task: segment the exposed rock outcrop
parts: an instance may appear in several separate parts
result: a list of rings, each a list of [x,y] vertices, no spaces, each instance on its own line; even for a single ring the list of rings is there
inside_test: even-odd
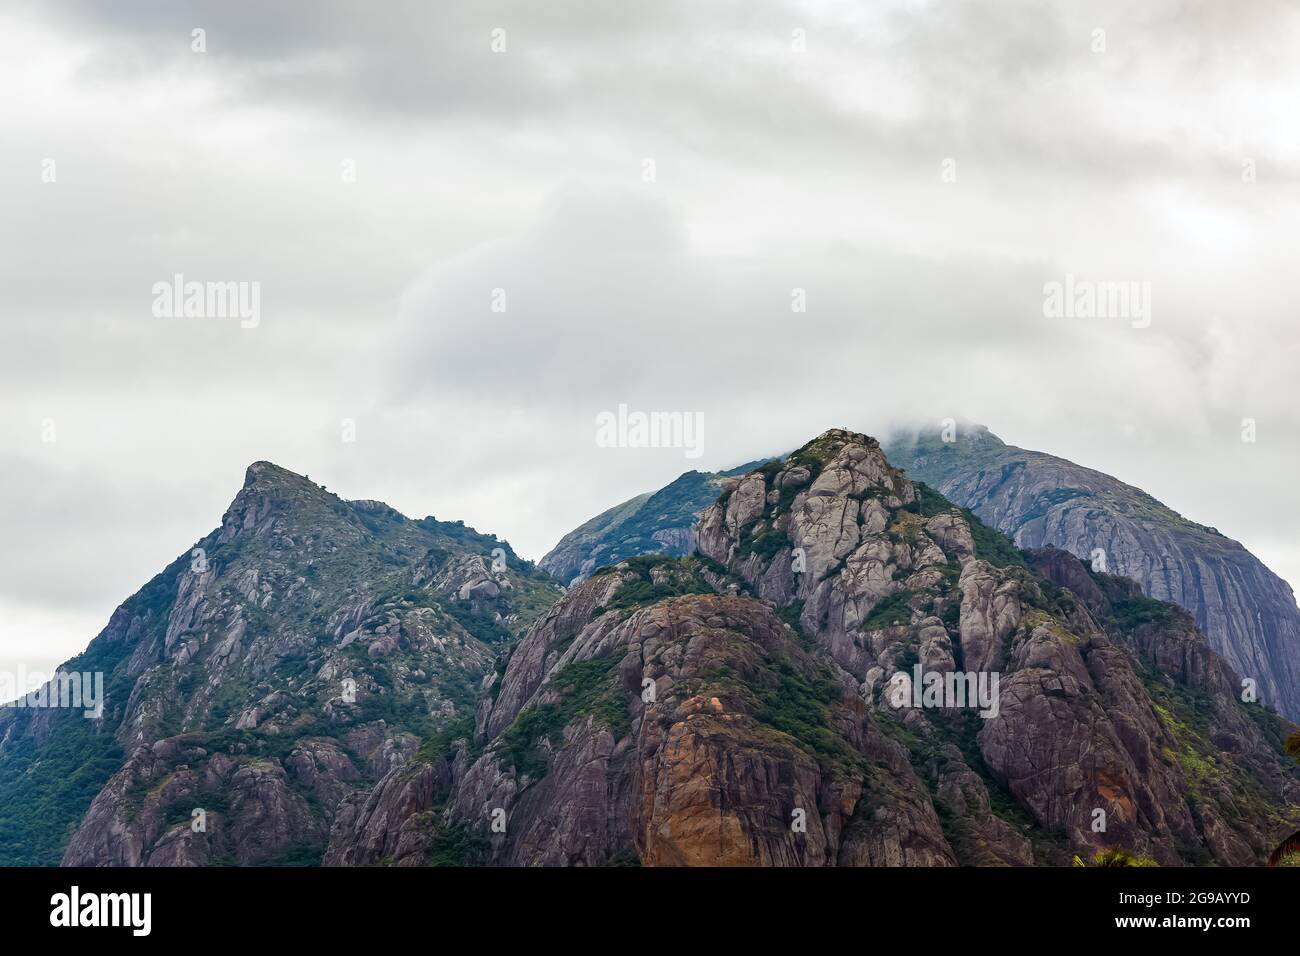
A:
[[[1182,517],[1142,491],[1106,475],[1053,456],[1008,446],[980,425],[959,429],[953,442],[943,443],[938,432],[897,436],[884,447],[890,461],[913,478],[926,482],[958,505],[974,510],[983,521],[1011,536],[1023,548],[1054,546],[1086,558],[1102,548],[1110,571],[1136,580],[1144,594],[1185,607],[1216,650],[1242,675],[1256,680],[1262,700],[1291,718],[1300,720],[1300,615],[1291,588],[1239,544],[1211,529]],[[565,581],[638,554],[690,555],[696,547],[693,532],[696,516],[714,503],[722,475],[705,482],[698,473],[689,473],[653,495],[643,495],[607,511],[565,537],[540,563]],[[672,508],[650,504],[670,500]],[[785,480],[799,480],[797,471]]]
[[[1257,864],[1300,824],[1300,770],[1281,754],[1290,725],[1240,695],[1241,677],[1209,647],[1189,613],[1145,596],[1132,580],[1092,570],[1063,548],[1027,551],[889,464],[875,440],[838,428],[755,470],[722,478],[691,535],[699,550],[689,557],[637,556],[594,572],[564,593],[495,538],[446,521],[410,521],[380,502],[344,502],[296,474],[256,464],[220,527],[128,601],[71,669],[102,669],[107,680],[102,714],[10,710],[0,717],[0,794],[9,810],[50,781],[78,780],[85,796],[69,796],[48,823],[28,822],[30,855],[74,865],[716,865],[791,866],[1068,864],[1072,854],[1119,848],[1166,863]]]
[[[985,428],[973,425],[958,430],[953,441],[944,443],[937,432],[900,436],[887,446],[891,460],[959,505],[972,509],[983,521],[1009,535],[1022,548],[1040,548],[1051,545],[1089,560],[1098,548],[1104,552],[1107,571],[1135,580],[1145,595],[1186,608],[1211,645],[1239,673],[1256,681],[1261,699],[1289,717],[1300,719],[1300,613],[1291,587],[1239,544],[1211,528],[1186,519],[1144,492],[1107,475],[1054,456],[1007,445]]]
[[[249,467],[244,484],[218,528],[118,609],[106,630],[67,668],[104,673],[104,714],[92,722],[78,713],[5,709],[0,715],[0,800],[12,807],[52,784],[25,771],[76,780],[78,787],[3,846],[26,855],[9,861],[93,865],[200,865],[214,863],[319,862],[339,806],[409,759],[423,738],[443,723],[473,714],[476,688],[505,644],[562,592],[549,578],[518,559],[505,543],[456,523],[407,519],[380,501],[346,502],[293,472],[262,461]]]
[[[1259,863],[1296,818],[1297,773],[1279,754],[1284,722],[1232,695],[1236,679],[1179,609],[1141,597],[1131,581],[1092,572],[1066,551],[1026,553],[890,466],[875,441],[833,429],[780,462],[722,481],[719,498],[698,519],[696,558],[635,558],[580,582],[521,639],[501,674],[491,677],[474,726],[389,774],[356,824],[336,823],[326,859],[342,863],[406,862],[394,846],[417,847],[424,858],[513,865],[907,865],[1067,863],[1071,854],[1118,847],[1173,865]],[[994,695],[974,701],[913,696],[913,667],[943,680],[998,681]]]

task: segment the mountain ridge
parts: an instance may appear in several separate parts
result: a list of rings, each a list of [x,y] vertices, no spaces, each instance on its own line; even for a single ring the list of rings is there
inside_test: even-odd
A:
[[[1119,849],[1164,863],[1259,864],[1300,821],[1300,772],[1281,755],[1286,722],[1236,697],[1237,675],[1212,652],[1186,612],[1143,596],[1129,580],[1095,572],[1065,550],[1025,550],[889,462],[875,438],[832,428],[784,458],[705,483],[716,496],[691,527],[691,556],[628,556],[563,589],[494,536],[432,517],[412,520],[376,500],[345,501],[294,471],[255,461],[218,527],[121,605],[71,668],[105,672],[105,708],[96,720],[58,710],[0,712],[0,856],[8,863],[59,862],[68,865],[999,865],[1068,864],[1070,854]],[[978,715],[960,702],[902,704],[895,690],[910,668],[922,674],[1002,676],[1001,700]],[[651,516],[694,517],[687,500],[671,498]],[[1101,836],[1090,824],[1097,809],[1111,822]]]
[[[785,459],[723,482],[718,500],[699,517],[696,555],[628,558],[582,579],[522,637],[482,697],[474,723],[429,747],[379,783],[355,820],[335,829],[325,860],[338,864],[421,865],[455,847],[454,862],[511,865],[1001,865],[1068,864],[1071,854],[1118,849],[1168,863],[1258,864],[1297,818],[1297,771],[1281,754],[1282,721],[1232,696],[1234,680],[1181,610],[1141,597],[1130,582],[1094,573],[1067,552],[1020,553],[1007,539],[888,464],[874,439],[833,429]],[[915,664],[932,673],[1002,670],[1001,711],[986,721],[963,707],[900,706],[889,690]]]
[[[961,425],[952,443],[942,442],[940,429],[897,431],[881,444],[889,460],[1027,547],[1061,546],[1090,561],[1094,547],[1104,547],[1111,565],[1136,579],[1150,596],[1170,599],[1191,611],[1211,641],[1242,672],[1256,681],[1261,698],[1289,716],[1300,717],[1300,615],[1291,588],[1238,542],[1165,506],[1151,495],[1116,478],[1058,457],[1007,445],[983,425]],[[642,526],[631,541],[588,521],[586,536],[566,535],[538,564],[567,584],[609,560],[641,553],[688,554],[695,544],[679,519],[660,520],[641,506]],[[1018,486],[1000,473],[1003,465],[1022,470],[1031,461],[1039,471],[1032,497],[1011,494]],[[1090,498],[1101,519],[1085,522],[1081,485],[1092,481],[1112,491],[1108,498]],[[1163,575],[1156,561],[1168,550],[1170,537],[1180,542],[1185,557]],[[712,503],[706,489],[700,489],[678,509],[700,513]],[[1136,523],[1164,526],[1166,534],[1122,530]],[[1252,620],[1256,602],[1267,610],[1259,621]],[[1073,526],[1062,525],[1062,516],[1072,514]],[[1002,487],[1005,498],[997,501],[994,487]],[[633,503],[626,502],[604,513],[611,514]],[[1046,533],[1048,518],[1056,522]],[[1217,587],[1198,585],[1201,579]]]
[[[548,576],[519,559],[507,543],[456,522],[406,518],[386,504],[365,500],[350,502],[286,468],[262,460],[251,465],[219,525],[114,611],[106,628],[63,669],[103,671],[106,685],[104,714],[94,722],[58,710],[0,710],[0,857],[6,863],[115,862],[172,861],[201,847],[206,859],[246,863],[308,858],[324,849],[330,813],[318,808],[414,748],[432,726],[461,710],[472,711],[476,683],[491,666],[499,647],[561,593]],[[195,835],[166,817],[162,788],[184,766],[192,777],[176,784],[183,792],[246,795],[234,804],[217,799],[207,835]],[[260,845],[236,837],[255,820],[265,821],[274,834]],[[247,769],[270,761],[269,776]]]
[[[1215,647],[1244,675],[1256,681],[1260,697],[1290,716],[1300,715],[1300,614],[1291,587],[1238,542],[1167,507],[1146,492],[1109,475],[1048,454],[1009,446],[981,426],[958,430],[953,442],[943,442],[937,429],[899,437],[886,445],[892,458],[908,471],[1013,538],[1022,547],[1036,548],[1051,544],[1088,558],[1100,547],[1109,568],[1138,582],[1149,596],[1173,602],[1190,610]]]

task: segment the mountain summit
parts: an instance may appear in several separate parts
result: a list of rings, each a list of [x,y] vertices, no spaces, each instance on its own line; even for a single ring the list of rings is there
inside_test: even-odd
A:
[[[1136,580],[1146,595],[1187,608],[1215,648],[1243,675],[1255,679],[1260,699],[1292,718],[1300,718],[1300,615],[1291,588],[1239,543],[1182,516],[1144,492],[1117,479],[1057,457],[1008,445],[982,425],[962,426],[953,442],[943,442],[939,430],[896,434],[882,445],[888,460],[912,478],[923,481],[1026,548],[1059,547],[1090,561],[1096,548],[1106,552],[1107,570]],[[688,555],[696,548],[694,521],[714,500],[724,478],[752,469],[753,465],[725,473],[688,472],[661,490],[617,505],[567,535],[538,564],[566,584],[586,576],[599,567],[638,554]]]
[[[85,866],[322,864],[327,865],[1062,865],[1103,850],[1174,863],[1260,864],[1300,823],[1300,771],[1282,752],[1289,725],[1264,707],[1239,700],[1240,676],[1210,648],[1187,612],[1144,596],[1132,580],[1094,571],[1064,549],[1019,550],[1010,539],[891,464],[874,438],[834,428],[781,459],[730,475],[689,479],[713,492],[689,531],[691,554],[634,556],[595,568],[566,592],[498,539],[456,522],[407,518],[381,501],[348,501],[272,463],[255,462],[218,527],[127,600],[67,671],[104,674],[103,711],[17,708],[0,712],[0,862]],[[657,514],[692,514],[684,499]]]
[[[102,633],[64,670],[104,672],[107,696],[101,719],[85,721],[79,712],[0,710],[0,863],[141,864],[319,862],[341,799],[410,755],[442,723],[473,712],[477,686],[505,645],[561,593],[548,576],[520,560],[506,543],[456,522],[408,519],[381,502],[344,500],[300,475],[268,462],[255,462],[218,527],[118,608]],[[191,810],[202,810],[204,830],[190,829]]]
[[[381,780],[354,821],[334,827],[327,863],[416,865],[431,860],[516,865],[907,865],[1068,864],[1072,855],[1117,849],[1166,863],[1259,863],[1295,825],[1300,778],[1281,752],[1284,721],[1235,697],[1236,675],[1208,648],[1185,612],[1146,598],[1127,580],[1095,573],[1065,551],[1020,552],[1007,538],[891,466],[874,439],[839,429],[825,433],[782,460],[725,480],[694,528],[699,553],[684,557],[642,556],[602,568],[580,581],[524,635],[483,695],[473,724],[451,729]]]

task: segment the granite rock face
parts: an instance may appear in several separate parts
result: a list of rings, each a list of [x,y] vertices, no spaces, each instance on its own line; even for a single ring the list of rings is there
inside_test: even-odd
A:
[[[1008,446],[981,425],[959,430],[953,442],[945,443],[938,432],[898,435],[883,448],[890,462],[1008,535],[1023,548],[1054,546],[1091,561],[1094,550],[1104,550],[1107,570],[1136,580],[1143,594],[1187,608],[1212,645],[1243,676],[1255,680],[1261,700],[1293,719],[1300,719],[1300,614],[1291,587],[1235,541],[1185,518],[1139,490],[1109,476],[1050,455]],[[637,554],[690,555],[695,549],[695,518],[715,502],[724,474],[707,481],[698,473],[689,473],[657,493],[639,497],[607,511],[564,538],[541,564],[565,582]]]
[[[476,834],[477,862],[507,865],[607,865],[639,860],[643,865],[950,865],[956,862],[925,789],[900,746],[870,726],[856,682],[817,661],[773,610],[748,598],[694,593],[664,600],[624,616],[611,611],[590,622],[570,643],[542,625],[525,638],[514,659],[549,660],[548,679],[522,704],[499,698],[487,723],[511,726],[471,761],[465,740],[452,757],[395,772],[380,785],[376,811],[361,824],[336,827],[326,861],[382,863],[388,850],[367,832],[399,832],[413,807],[444,804],[443,820],[429,828],[431,842],[450,829]],[[771,712],[784,688],[815,686],[814,718],[829,725],[804,740],[776,728]],[[876,762],[890,783],[873,792],[865,767]],[[548,733],[529,738],[541,715],[559,712]],[[423,785],[417,797],[408,797],[411,780]],[[578,585],[575,591],[602,585],[598,578]],[[450,786],[446,768],[459,764]]]
[[[1179,605],[1189,611],[1214,648],[1243,676],[1255,680],[1260,699],[1291,718],[1300,718],[1300,613],[1291,587],[1234,540],[1183,517],[1140,490],[1107,475],[1056,457],[1010,446],[979,425],[959,430],[954,442],[943,442],[936,432],[897,438],[887,446],[891,461],[1012,538],[1022,548],[1056,547],[1090,560],[1097,549],[1104,551],[1106,570],[1133,579],[1147,596]]]
[[[579,582],[527,632],[486,687],[473,725],[444,736],[382,781],[356,821],[338,815],[326,859],[338,863],[403,863],[417,852],[429,860],[509,865],[1067,865],[1072,855],[1119,847],[1166,864],[1260,862],[1296,819],[1300,780],[1280,749],[1286,722],[1234,696],[1235,676],[1178,608],[1144,598],[1130,580],[1093,572],[1065,551],[1020,552],[1003,537],[891,467],[873,439],[833,429],[780,462],[721,482],[719,499],[699,516],[696,556],[631,558]],[[908,679],[916,669],[967,689],[997,687],[987,698],[915,697]]]
[[[0,710],[0,804],[17,811],[3,813],[3,835],[0,862],[84,865],[180,865],[320,862],[339,805],[408,760],[433,729],[462,715],[472,717],[477,686],[509,641],[562,593],[548,576],[518,559],[504,542],[453,522],[411,521],[381,502],[343,500],[301,476],[263,461],[253,464],[220,526],[117,610],[106,629],[65,670],[102,672],[106,698],[99,718],[52,710]]]
[[[220,527],[119,608],[103,633],[67,668],[105,673],[102,713],[8,709],[0,717],[0,837],[2,852],[84,866],[323,865],[488,865],[837,866],[1068,865],[1072,856],[1119,848],[1166,864],[1256,864],[1300,824],[1300,769],[1282,753],[1288,722],[1240,696],[1241,676],[1209,646],[1190,613],[1149,597],[1130,579],[1093,570],[1064,548],[1025,549],[890,464],[873,438],[834,428],[782,459],[716,481],[714,502],[698,511],[691,556],[631,556],[562,588],[495,539],[453,522],[410,521],[379,501],[345,502],[304,478],[265,463],[255,464]]]

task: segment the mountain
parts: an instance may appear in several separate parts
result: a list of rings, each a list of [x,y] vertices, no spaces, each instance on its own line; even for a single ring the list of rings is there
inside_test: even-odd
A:
[[[478,685],[504,647],[562,593],[549,577],[520,560],[506,543],[455,522],[408,519],[379,501],[345,501],[297,474],[263,461],[253,464],[220,526],[120,606],[86,651],[61,669],[104,672],[105,704],[98,720],[64,709],[0,709],[0,864],[126,865],[319,862],[340,800],[407,759],[436,728],[474,709]],[[203,810],[203,832],[191,826]]]
[[[658,491],[637,496],[603,512],[567,534],[538,562],[538,566],[566,585],[572,585],[600,568],[609,566],[627,558],[648,554],[682,557],[695,552],[695,524],[700,514],[716,500],[725,474],[688,471]],[[751,469],[751,465],[735,471],[742,473]]]
[[[942,443],[939,431],[895,435],[883,446],[888,459],[912,477],[925,482],[1028,549],[1051,545],[1090,559],[1095,548],[1105,549],[1109,570],[1136,580],[1148,596],[1170,601],[1190,611],[1210,642],[1240,673],[1255,680],[1260,698],[1290,717],[1300,719],[1300,615],[1291,588],[1237,542],[1185,518],[1140,490],[1106,475],[1053,456],[1007,446],[981,425],[962,430],[954,443]],[[539,564],[565,583],[633,554],[649,552],[681,557],[694,551],[693,518],[712,504],[718,475],[705,482],[688,473],[664,489],[618,505],[565,537]],[[636,534],[624,536],[617,518],[635,515]],[[674,507],[660,508],[647,504],[667,492]]]
[[[1008,535],[1022,548],[1052,545],[1085,557],[1103,548],[1108,570],[1136,581],[1147,596],[1177,604],[1189,610],[1216,650],[1241,674],[1256,681],[1259,698],[1290,717],[1300,718],[1300,612],[1291,587],[1242,546],[1213,528],[1190,521],[1144,492],[1107,475],[1054,456],[1009,446],[980,425],[959,429],[953,442],[943,442],[938,431],[898,436],[885,447],[891,461]]]
[[[579,581],[525,633],[487,685],[473,720],[444,730],[337,817],[324,860],[339,865],[462,863],[517,865],[877,865],[1062,864],[1107,848],[1174,865],[1260,863],[1300,819],[1300,771],[1282,752],[1288,722],[1236,696],[1237,676],[1206,644],[1189,614],[1144,596],[1126,579],[1094,572],[1063,549],[1021,552],[1005,537],[890,465],[874,439],[833,429],[786,458],[725,481],[694,529],[699,553],[678,559],[658,554],[627,559]],[[978,709],[957,688],[990,688]],[[920,676],[925,695],[911,694],[907,674]],[[930,696],[936,674],[953,696]]]
[[[594,570],[637,555],[660,553],[677,556],[689,554],[695,549],[694,526],[697,515],[717,498],[719,488],[724,478],[745,473],[762,463],[755,461],[724,472],[711,473],[688,471],[660,490],[635,497],[598,515],[563,537],[537,565],[565,584],[587,576]]]
[[[264,462],[253,464],[220,526],[125,602],[67,671],[104,673],[103,711],[6,707],[0,718],[0,862],[73,865],[1062,865],[1104,849],[1166,864],[1261,864],[1300,824],[1300,770],[1283,749],[1293,725],[1237,695],[1240,679],[1178,607],[1144,597],[1131,580],[1094,571],[1064,549],[1019,550],[1007,537],[891,465],[873,438],[832,429],[783,459],[722,479],[692,528],[693,554],[636,556],[598,569],[565,590],[494,536],[436,518],[410,520],[379,501],[345,501],[301,476]]]

